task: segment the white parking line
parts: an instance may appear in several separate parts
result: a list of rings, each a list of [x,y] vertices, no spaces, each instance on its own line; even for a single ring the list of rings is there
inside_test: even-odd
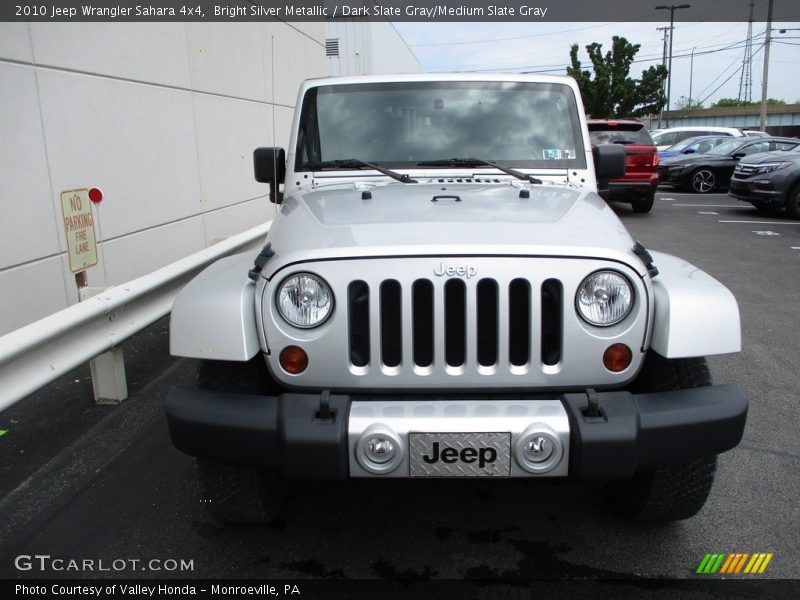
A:
[[[719,220],[718,223],[733,223],[756,224],[781,225],[793,225],[797,226],[799,224],[795,222],[786,222],[764,221],[736,220]]]
[[[706,204],[702,204],[676,203],[671,206],[692,207],[700,207],[704,208],[708,207],[729,208],[737,208],[742,206],[740,205],[728,205]]]
[[[660,197],[659,200],[666,201],[674,201],[677,199],[670,197]]]
[[[719,213],[711,211],[698,211],[698,214],[705,215],[719,215]]]

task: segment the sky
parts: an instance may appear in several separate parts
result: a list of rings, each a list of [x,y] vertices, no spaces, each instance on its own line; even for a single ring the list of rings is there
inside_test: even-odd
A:
[[[618,35],[641,47],[631,68],[631,76],[638,79],[649,66],[661,63],[663,48],[663,32],[656,28],[670,25],[666,22],[610,23],[480,23],[476,22],[426,23],[396,22],[395,27],[420,61],[422,72],[474,71],[497,72],[544,72],[563,75],[569,62],[569,50],[572,43],[579,44],[579,57],[584,69],[591,64],[584,47],[591,42],[603,43],[603,53],[610,49],[612,36]],[[672,55],[671,103],[673,107],[680,96],[691,97],[708,105],[721,98],[738,97],[748,26],[748,22],[675,22]],[[800,22],[773,23],[768,76],[768,96],[791,103],[800,102]],[[766,22],[753,22],[751,99],[759,102],[761,98]],[[779,34],[778,28],[787,30]]]

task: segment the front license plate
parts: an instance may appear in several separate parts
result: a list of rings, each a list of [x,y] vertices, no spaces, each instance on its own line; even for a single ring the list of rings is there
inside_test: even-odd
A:
[[[510,456],[511,434],[506,432],[500,433],[409,433],[409,472],[411,477],[510,477]]]

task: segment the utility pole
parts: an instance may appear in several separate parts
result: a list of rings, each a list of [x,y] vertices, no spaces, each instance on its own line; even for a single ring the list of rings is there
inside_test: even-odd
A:
[[[663,40],[662,65],[666,65],[667,51],[667,38],[669,34],[669,27],[657,27],[657,31],[663,31]],[[658,128],[661,128],[662,124],[664,110],[662,105],[659,115],[658,124]],[[665,90],[665,82],[662,82],[662,94]]]
[[[750,0],[749,5],[749,16],[746,42],[739,88],[738,100],[748,102],[752,100],[752,28],[754,13],[754,0]]]
[[[670,110],[671,87],[672,65],[672,56],[674,32],[674,11],[681,9],[687,9],[692,6],[687,4],[680,5],[660,5],[655,7],[656,10],[670,10],[670,22],[669,57],[668,72],[667,95],[667,110]]]
[[[769,66],[769,56],[771,37],[773,6],[773,0],[769,0],[768,8],[766,33],[765,42],[765,48],[763,72],[762,85],[762,92],[760,116],[760,131],[766,131],[767,107],[768,68]]]
[[[689,109],[692,109],[692,95],[693,73],[693,57],[695,48],[693,47],[691,52],[690,69],[689,95],[689,100],[688,105]]]

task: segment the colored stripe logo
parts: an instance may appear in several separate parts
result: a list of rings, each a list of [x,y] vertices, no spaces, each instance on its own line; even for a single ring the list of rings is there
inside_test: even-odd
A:
[[[706,553],[696,570],[696,574],[762,574],[766,569],[773,556],[773,553]]]

